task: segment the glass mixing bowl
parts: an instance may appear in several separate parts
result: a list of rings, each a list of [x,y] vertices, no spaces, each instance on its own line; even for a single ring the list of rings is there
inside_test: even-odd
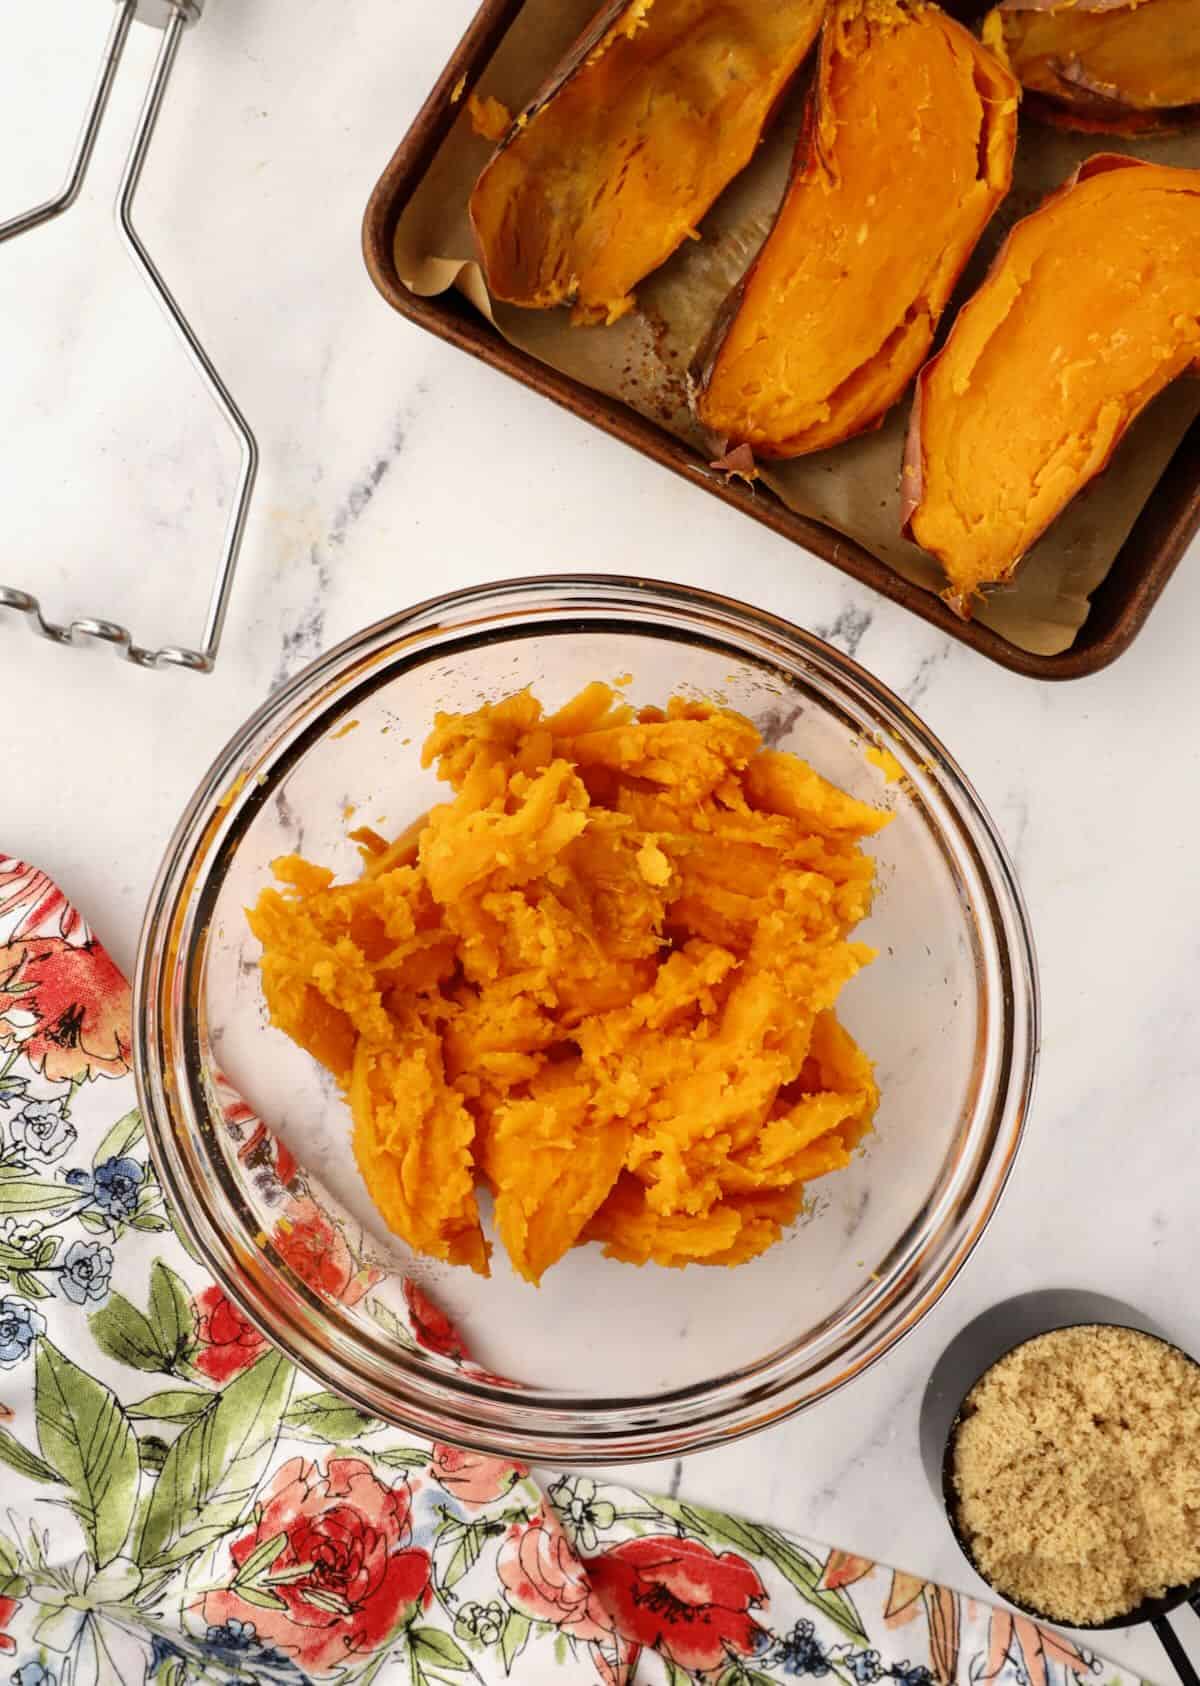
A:
[[[886,687],[823,642],[768,614],[702,591],[613,575],[521,579],[439,598],[364,630],[279,689],[234,737],[203,780],[173,836],[150,903],[137,969],[136,1062],[146,1125],[159,1176],[183,1224],[221,1285],[261,1330],[304,1369],[370,1413],[460,1445],[564,1464],[671,1456],[750,1432],[828,1396],[886,1353],[937,1301],[980,1237],[1006,1184],[1029,1105],[1037,1050],[1037,988],[1030,932],[1009,861],[977,797],[941,744]],[[552,708],[590,680],[628,674],[631,701],[662,701],[679,690],[713,697],[753,718],[771,744],[800,753],[845,790],[895,809],[894,821],[867,845],[879,863],[876,905],[860,932],[879,958],[844,989],[838,1013],[876,1063],[882,1098],[874,1133],[849,1169],[810,1185],[811,1205],[793,1231],[759,1259],[734,1269],[639,1269],[604,1258],[596,1245],[571,1251],[536,1289],[515,1277],[497,1248],[490,1281],[414,1258],[380,1222],[353,1163],[345,1105],[312,1061],[267,1023],[244,909],[270,880],[269,861],[291,849],[352,875],[360,864],[346,831],[363,822],[395,834],[445,791],[419,764],[419,745],[437,709],[467,710],[528,685]],[[476,1362],[414,1342],[402,1293],[409,1277],[456,1323]],[[277,1245],[281,1176],[304,1194],[305,1246]],[[280,1171],[248,1109],[270,1124],[303,1171]],[[346,1213],[335,1245],[313,1217],[311,1194]]]

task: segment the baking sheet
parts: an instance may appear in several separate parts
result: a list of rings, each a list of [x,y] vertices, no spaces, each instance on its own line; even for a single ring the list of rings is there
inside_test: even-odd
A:
[[[428,297],[456,287],[517,347],[600,392],[616,397],[708,456],[710,447],[687,407],[686,372],[720,305],[763,241],[783,192],[808,81],[802,76],[749,167],[732,183],[701,225],[702,241],[689,243],[637,289],[638,311],[607,328],[572,328],[566,310],[527,311],[490,300],[475,254],[466,212],[470,190],[494,147],[474,133],[465,105],[396,228],[396,271],[413,292]],[[1088,613],[1090,595],[1101,583],[1175,448],[1200,410],[1200,382],[1182,379],[1158,398],[1130,429],[1106,472],[1081,493],[1026,557],[1014,582],[993,592],[976,618],[1021,649],[1044,656],[1068,650]],[[760,468],[761,479],[791,508],[852,538],[900,575],[936,593],[943,583],[939,566],[899,534],[899,472],[910,401],[896,404],[881,428],[833,449]],[[1085,158],[1099,151],[1120,151],[1166,164],[1200,165],[1200,131],[1126,141],[1057,131],[1026,119],[1021,125],[1013,187],[978,247],[943,325],[947,329],[957,303],[972,291],[1011,224],[1032,208]],[[595,0],[527,0],[474,90],[497,97],[515,111],[526,104],[595,12]]]

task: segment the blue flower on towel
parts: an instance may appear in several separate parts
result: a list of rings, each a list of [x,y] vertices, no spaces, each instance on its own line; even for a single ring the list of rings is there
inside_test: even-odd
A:
[[[46,1330],[45,1320],[41,1313],[25,1301],[10,1295],[4,1295],[0,1300],[0,1368],[11,1369],[28,1357],[36,1336]]]
[[[59,1283],[62,1294],[74,1304],[83,1305],[89,1300],[102,1300],[108,1295],[113,1267],[113,1254],[111,1249],[98,1243],[90,1243],[77,1240],[73,1243],[63,1258]]]

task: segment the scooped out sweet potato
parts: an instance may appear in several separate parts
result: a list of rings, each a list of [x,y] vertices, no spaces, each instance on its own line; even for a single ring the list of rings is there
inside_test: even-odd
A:
[[[1009,73],[964,27],[924,0],[836,0],[825,23],[818,78],[796,154],[793,176],[769,238],[730,301],[701,363],[696,412],[713,434],[763,457],[789,458],[828,447],[878,424],[918,371],[958,275],[1011,181],[1019,90]]]
[[[1200,172],[1151,164],[1107,153],[1090,159],[1034,212],[1014,226],[984,282],[958,315],[947,341],[919,377],[905,454],[902,517],[908,535],[941,561],[948,579],[947,600],[965,617],[979,588],[1009,578],[1023,554],[1077,493],[1105,466],[1127,427],[1153,397],[1200,356]]]
[[[757,1256],[798,1216],[806,1182],[844,1167],[871,1124],[878,1095],[870,1061],[833,1014],[841,989],[873,955],[850,934],[870,906],[875,868],[861,846],[889,817],[836,788],[792,754],[766,749],[749,719],[690,699],[636,711],[598,681],[550,715],[527,690],[469,714],[439,715],[422,755],[454,792],[390,844],[369,829],[359,833],[365,870],[350,884],[295,856],[281,860],[248,919],[263,947],[262,982],[272,1021],[332,1070],[352,1109],[354,1157],[384,1220],[418,1252],[487,1274],[490,1262],[475,1190],[482,1183],[493,1193],[496,1231],[518,1273],[534,1282],[571,1247],[596,1240],[620,1260],[733,1265]]]
[[[1067,126],[1121,133],[1195,120],[1200,114],[1200,13],[1194,0],[1023,0],[1003,0],[985,19],[984,38],[1003,55],[1024,87],[1036,96],[1035,111]]]
[[[606,6],[530,109],[522,115],[482,173],[471,196],[470,215],[492,297],[524,307],[549,308],[572,300],[577,323],[612,322],[633,307],[632,289],[687,239],[726,185],[750,160],[777,101],[816,40],[826,0],[619,0]]]

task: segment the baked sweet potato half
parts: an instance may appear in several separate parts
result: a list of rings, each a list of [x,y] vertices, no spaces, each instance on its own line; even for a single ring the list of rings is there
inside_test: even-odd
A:
[[[479,178],[471,196],[470,215],[491,296],[523,307],[548,308],[573,300],[577,323],[612,322],[633,307],[632,289],[686,240],[726,185],[749,161],[780,96],[814,45],[826,0],[621,0],[605,7],[530,109],[521,115]]]
[[[764,458],[791,457],[820,450],[877,425],[906,388],[925,358],[958,275],[1011,182],[1019,90],[1009,72],[961,25],[925,0],[835,0],[824,25],[818,74],[795,157],[793,173],[772,231],[727,306],[697,370],[696,415],[714,435]]]
[[[1034,111],[1070,127],[1126,134],[1195,120],[1200,114],[1200,6],[1193,0],[1004,0],[984,20],[984,39],[1005,57],[1022,86],[1035,95]]]
[[[1200,356],[1200,171],[1151,164],[1123,155],[1095,155],[1010,232],[984,282],[959,313],[944,346],[919,375],[903,466],[902,517],[907,534],[942,563],[947,579],[946,600],[966,618],[980,587],[1009,578],[1023,554],[1077,493],[1105,466],[1129,424],[1158,392]]]

